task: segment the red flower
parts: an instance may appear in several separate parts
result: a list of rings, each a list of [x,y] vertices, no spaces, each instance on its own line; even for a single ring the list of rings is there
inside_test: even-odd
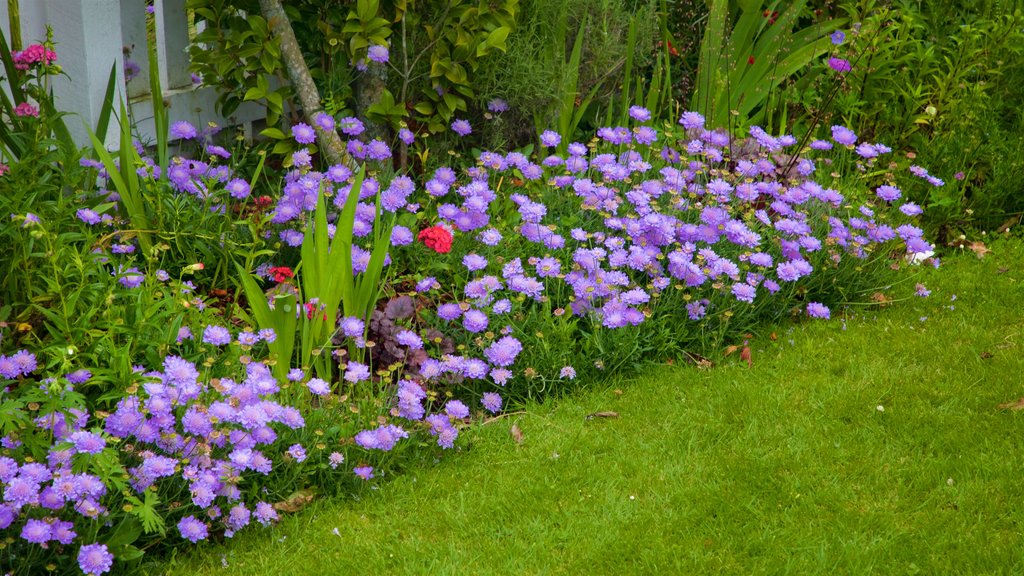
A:
[[[749,56],[748,59],[748,65],[753,65],[755,61],[755,60],[754,56]]]
[[[255,202],[255,206],[259,209],[263,209],[269,207],[272,203],[273,199],[269,196],[263,195],[256,198]]]
[[[279,267],[273,267],[268,270],[268,273],[273,277],[274,281],[279,283],[284,282],[289,279],[293,277],[293,271],[288,267],[281,266]]]
[[[418,239],[422,241],[427,247],[439,253],[446,253],[450,252],[453,238],[452,234],[443,226],[438,225],[422,230],[418,235]]]

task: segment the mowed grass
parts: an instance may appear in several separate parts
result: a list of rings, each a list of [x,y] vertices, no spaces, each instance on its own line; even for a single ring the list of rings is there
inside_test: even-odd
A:
[[[998,407],[1024,395],[1024,247],[1009,241],[996,244],[982,261],[969,254],[949,258],[940,271],[922,270],[919,277],[934,291],[930,298],[902,302],[882,310],[866,308],[850,318],[785,326],[752,342],[753,368],[730,355],[711,369],[663,366],[630,381],[612,382],[566,399],[537,405],[466,432],[460,453],[448,453],[436,466],[411,471],[349,500],[320,501],[269,530],[247,530],[226,545],[207,545],[164,566],[172,574],[826,574],[1024,574],[1024,453],[1021,433],[1024,414]],[[618,418],[586,418],[597,411],[616,411]],[[523,432],[521,445],[509,433],[514,424]]]

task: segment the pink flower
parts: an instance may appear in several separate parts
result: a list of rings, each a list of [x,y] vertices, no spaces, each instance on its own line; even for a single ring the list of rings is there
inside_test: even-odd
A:
[[[27,70],[30,66],[40,63],[47,65],[51,64],[56,58],[55,52],[40,44],[35,44],[28,46],[24,51],[13,53],[13,60],[17,69],[22,70]]]
[[[23,102],[15,108],[15,114],[20,117],[30,116],[37,117],[39,116],[39,109],[32,105],[27,102]]]

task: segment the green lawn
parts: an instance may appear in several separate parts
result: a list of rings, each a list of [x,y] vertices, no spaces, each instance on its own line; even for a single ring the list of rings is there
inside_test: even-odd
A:
[[[934,291],[930,298],[902,302],[883,310],[865,308],[853,318],[779,328],[775,342],[764,336],[753,343],[753,369],[732,355],[713,368],[653,367],[642,378],[603,385],[570,398],[534,406],[466,433],[460,453],[449,453],[434,467],[417,469],[348,500],[320,501],[269,530],[247,530],[227,546],[208,545],[163,567],[172,574],[680,574],[733,573],[853,574],[1024,573],[1022,413],[999,409],[999,404],[1024,396],[1024,249],[1020,242],[1002,242],[981,261],[969,254],[949,258],[941,271],[922,270],[920,278]],[[586,418],[595,411],[616,411],[619,418]],[[523,431],[521,446],[509,434],[514,423]]]

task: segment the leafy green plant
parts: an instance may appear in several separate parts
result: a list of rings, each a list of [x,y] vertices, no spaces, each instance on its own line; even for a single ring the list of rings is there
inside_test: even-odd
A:
[[[763,4],[761,0],[741,1],[738,17],[730,14],[730,0],[712,0],[700,51],[700,62],[695,90],[691,100],[691,107],[705,115],[712,124],[718,126],[730,126],[733,113],[737,114],[740,125],[759,123],[767,112],[766,105],[773,90],[789,78],[806,70],[809,64],[828,51],[831,46],[827,36],[835,27],[843,24],[843,20],[830,21],[829,26],[813,25],[796,30],[806,0],[789,3],[774,1]],[[769,19],[763,15],[775,13],[779,16]]]

